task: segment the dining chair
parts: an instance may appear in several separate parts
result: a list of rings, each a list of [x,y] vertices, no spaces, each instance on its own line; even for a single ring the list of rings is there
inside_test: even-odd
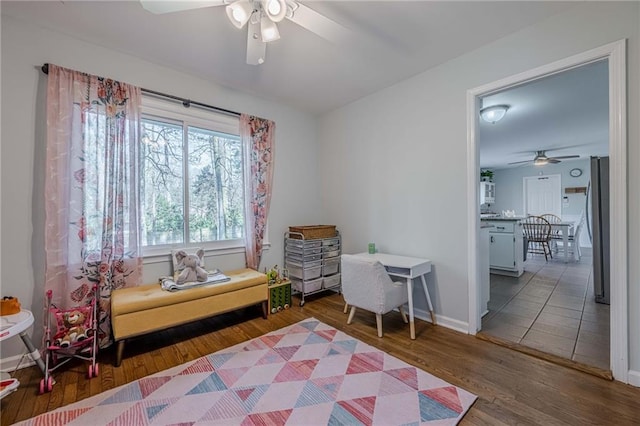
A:
[[[546,261],[549,257],[553,258],[550,247],[551,235],[551,226],[548,220],[539,216],[530,216],[522,221],[523,231],[524,235],[528,242],[528,253],[535,253],[544,254]]]
[[[580,240],[580,236],[584,221],[579,222],[574,231],[573,235],[570,235],[568,239],[569,243],[569,252],[572,253],[575,260],[579,261],[581,257]]]
[[[557,244],[557,240],[562,240],[562,235],[561,231],[552,227],[551,232],[551,241],[550,245],[552,250],[557,253],[558,249]],[[544,214],[539,216],[548,221],[551,225],[561,223],[562,219],[558,216],[554,214]]]
[[[539,216],[547,220],[550,224],[554,224],[561,223],[562,221],[562,219],[558,216],[554,214],[544,214]]]
[[[586,220],[583,214],[581,216],[578,223],[575,227],[573,232],[568,237],[568,253],[573,257],[575,261],[579,261],[581,257],[580,241],[580,237],[582,229]]]
[[[406,282],[395,282],[391,279],[383,265],[378,260],[365,258],[354,255],[343,254],[341,258],[342,292],[345,302],[351,309],[348,317],[347,324],[351,324],[358,308],[375,313],[377,326],[378,337],[382,337],[382,315],[387,313],[394,309],[398,308],[404,322],[409,323],[402,306],[408,302]]]

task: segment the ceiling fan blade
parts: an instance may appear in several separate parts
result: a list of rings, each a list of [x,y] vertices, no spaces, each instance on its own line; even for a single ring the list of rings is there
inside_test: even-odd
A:
[[[247,44],[247,50],[246,63],[252,65],[260,65],[265,62],[266,52],[266,43],[262,41],[260,33],[260,22],[251,22],[251,19],[248,23]]]
[[[521,164],[533,162],[535,160],[527,160],[523,161],[513,162],[507,163],[510,165],[517,164]]]
[[[143,8],[148,11],[155,14],[162,14],[181,11],[216,6],[220,6],[226,4],[225,0],[199,0],[181,1],[159,0],[139,0]]]
[[[351,33],[348,29],[321,14],[298,2],[291,2],[293,13],[286,16],[286,18],[306,29],[331,42],[337,44],[343,43],[349,40]]]
[[[581,156],[577,155],[567,155],[565,156],[554,156],[551,158],[556,159],[565,159],[574,158],[578,158]]]
[[[556,164],[561,162],[561,161],[554,157],[555,158],[548,158],[547,163],[549,163]]]

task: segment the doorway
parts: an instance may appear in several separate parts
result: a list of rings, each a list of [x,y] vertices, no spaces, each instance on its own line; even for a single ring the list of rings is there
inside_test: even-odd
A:
[[[627,346],[628,316],[626,304],[627,291],[627,229],[626,218],[627,212],[626,181],[627,177],[626,164],[626,86],[625,57],[626,41],[622,40],[605,46],[480,87],[467,91],[467,110],[469,127],[468,136],[468,198],[472,204],[469,209],[468,219],[469,263],[469,333],[475,335],[481,327],[480,308],[479,309],[480,289],[479,234],[480,230],[479,205],[479,197],[477,193],[477,182],[480,171],[477,139],[478,129],[478,114],[481,97],[499,91],[596,61],[608,60],[609,68],[609,150],[612,161],[610,186],[611,226],[611,304],[610,327],[611,334],[610,367],[615,379],[626,383],[628,379],[628,361]]]

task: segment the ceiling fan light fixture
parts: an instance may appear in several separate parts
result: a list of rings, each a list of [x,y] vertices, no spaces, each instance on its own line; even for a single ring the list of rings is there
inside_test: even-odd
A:
[[[504,118],[505,115],[510,106],[507,105],[495,105],[487,107],[480,109],[480,115],[483,120],[492,124],[494,124]]]
[[[287,5],[285,0],[262,0],[262,7],[268,18],[274,22],[279,22],[283,20],[287,12]]]
[[[276,23],[271,20],[266,16],[263,16],[260,23],[262,40],[264,43],[269,42],[277,40],[280,38],[279,32]]]
[[[226,12],[228,17],[231,22],[236,28],[240,29],[247,23],[251,16],[253,12],[253,8],[248,0],[239,0],[226,6]]]
[[[548,164],[549,162],[548,158],[544,157],[545,158],[536,158],[534,161],[534,165],[536,166],[540,166]]]

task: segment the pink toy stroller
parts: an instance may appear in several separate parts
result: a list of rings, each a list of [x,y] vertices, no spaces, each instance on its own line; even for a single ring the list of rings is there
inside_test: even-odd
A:
[[[40,394],[52,391],[54,381],[50,373],[75,358],[91,362],[88,367],[87,378],[97,377],[99,373],[99,365],[96,361],[98,349],[98,293],[97,286],[93,287],[92,298],[89,304],[62,310],[57,308],[52,302],[52,290],[47,291],[47,308],[44,353],[45,362],[44,377],[41,381],[39,390]],[[52,317],[56,327],[56,332],[52,337]]]

